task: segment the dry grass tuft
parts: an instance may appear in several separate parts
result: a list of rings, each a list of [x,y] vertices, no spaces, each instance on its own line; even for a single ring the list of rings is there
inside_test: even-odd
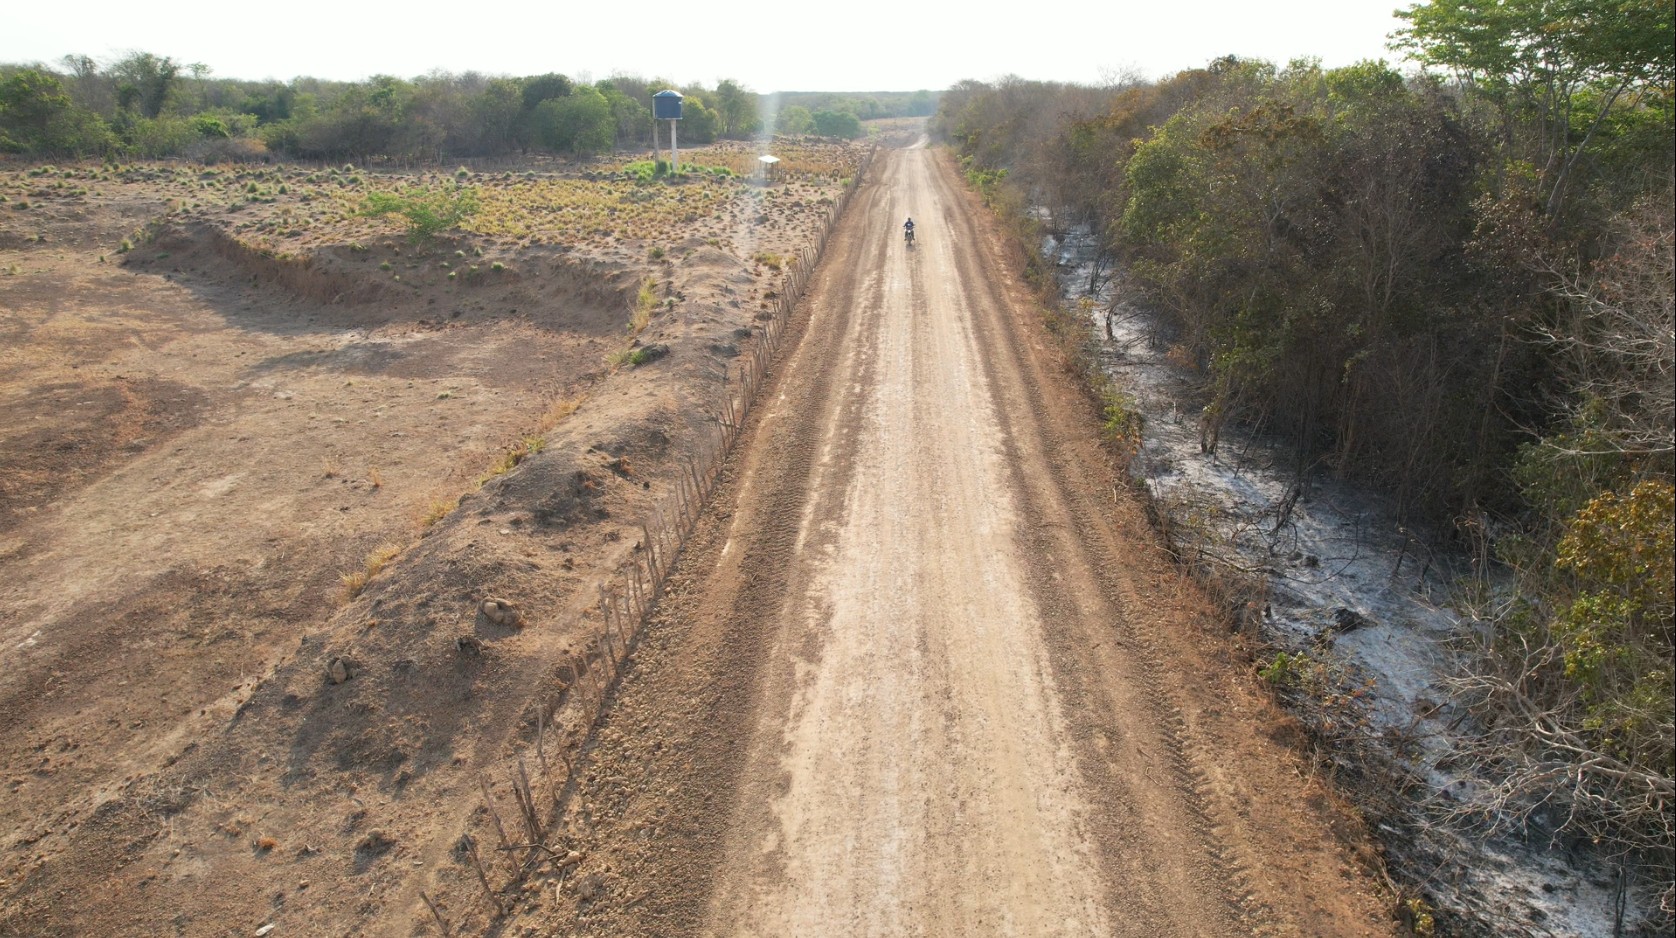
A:
[[[638,336],[648,325],[652,314],[658,306],[656,288],[657,280],[648,276],[641,283],[636,296],[635,306],[630,318],[629,331],[632,336]]]
[[[583,396],[577,395],[561,398],[555,401],[544,411],[537,424],[537,434],[544,434],[550,431],[560,423],[577,411],[585,400]]]
[[[423,529],[428,529],[450,513],[457,507],[458,503],[457,499],[436,499],[429,504],[418,519],[419,526]]]
[[[369,581],[379,573],[388,562],[400,554],[402,547],[398,545],[385,543],[367,554],[362,569],[342,574],[340,580],[343,586],[346,599],[352,599],[361,593]]]
[[[546,443],[545,438],[539,435],[527,435],[504,451],[483,477],[479,481],[480,485],[492,478],[510,471],[527,458],[544,450]]]

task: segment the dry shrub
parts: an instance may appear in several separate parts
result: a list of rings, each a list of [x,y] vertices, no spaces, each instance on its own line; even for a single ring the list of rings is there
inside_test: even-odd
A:
[[[224,138],[206,139],[194,145],[187,154],[190,159],[205,164],[267,162],[272,158],[263,140],[247,137]]]

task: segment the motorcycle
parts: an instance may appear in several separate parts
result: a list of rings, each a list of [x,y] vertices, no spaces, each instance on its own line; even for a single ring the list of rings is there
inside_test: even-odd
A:
[[[913,228],[904,228],[904,235],[906,246],[910,248],[913,246],[915,234]]]

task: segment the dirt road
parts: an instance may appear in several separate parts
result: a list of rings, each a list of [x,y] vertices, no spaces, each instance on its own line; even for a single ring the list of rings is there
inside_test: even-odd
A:
[[[673,584],[603,732],[570,823],[584,861],[528,919],[546,925],[573,911],[583,932],[741,935],[1020,935],[1389,934],[1390,926],[1351,847],[1356,827],[1290,749],[1276,741],[1292,732],[1230,650],[1225,616],[1166,562],[1098,447],[1090,408],[1061,369],[983,214],[935,152],[916,148],[882,158],[835,240],[811,290],[809,317],[750,438]],[[917,246],[905,248],[898,225],[910,214],[919,222]]]
[[[1029,934],[1106,930],[1087,830],[1088,805],[1077,782],[1071,741],[1042,638],[1043,616],[1029,594],[1030,569],[1015,535],[1025,506],[1012,471],[1001,388],[988,360],[982,312],[964,294],[956,260],[963,246],[935,187],[927,157],[907,155],[871,220],[921,215],[927,235],[911,251],[876,224],[862,256],[875,259],[841,341],[837,386],[817,420],[818,442],[786,593],[776,601],[781,634],[749,756],[744,808],[725,848],[730,875],[717,895],[715,913],[727,932],[808,933],[851,917],[866,933],[920,931],[927,922],[942,922],[960,933],[1003,923]]]

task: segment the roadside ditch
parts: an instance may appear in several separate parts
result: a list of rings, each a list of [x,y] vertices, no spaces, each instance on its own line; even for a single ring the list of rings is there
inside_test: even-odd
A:
[[[1378,493],[1318,471],[1295,472],[1281,445],[1257,427],[1211,427],[1202,418],[1205,402],[1202,377],[1175,351],[1166,326],[1103,260],[1089,231],[1043,240],[1031,262],[1058,333],[1105,407],[1108,436],[1128,460],[1130,478],[1175,556],[1226,601],[1232,625],[1256,641],[1258,673],[1310,730],[1314,756],[1352,796],[1382,841],[1400,919],[1418,934],[1524,936],[1649,934],[1622,875],[1586,850],[1534,827],[1496,830],[1465,814],[1461,791],[1494,782],[1454,755],[1460,734],[1471,729],[1470,717],[1451,691],[1457,657],[1478,635],[1464,599],[1506,588],[1492,564],[1444,543],[1438,533],[1401,526],[1392,505]]]

